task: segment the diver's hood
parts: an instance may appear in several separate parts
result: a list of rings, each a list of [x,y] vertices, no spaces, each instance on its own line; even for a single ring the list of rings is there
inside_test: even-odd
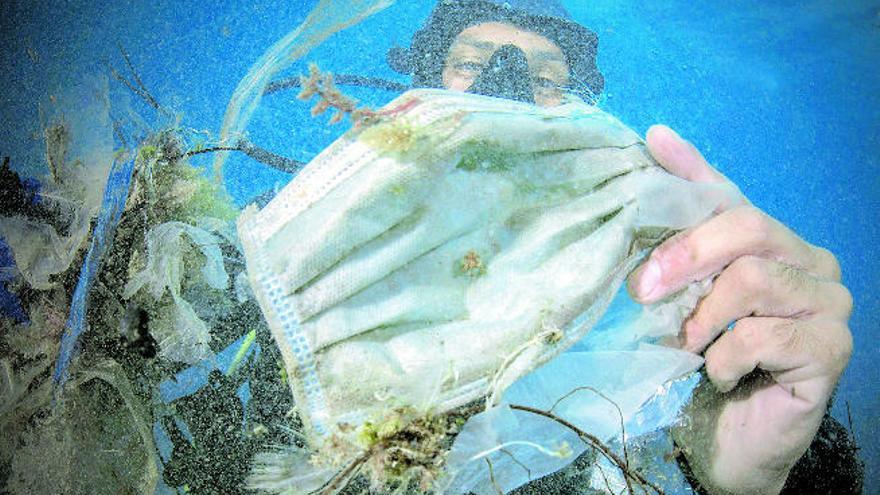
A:
[[[443,64],[437,62],[444,57],[456,36],[469,27],[486,22],[506,22],[546,37],[558,45],[564,53],[572,75],[572,79],[594,95],[600,95],[604,86],[604,79],[596,64],[598,37],[590,30],[574,22],[558,2],[551,0],[523,0],[502,2],[493,0],[440,0],[425,25],[414,35],[409,49],[397,47],[388,52],[388,63],[393,69],[401,73],[413,75],[413,87],[442,87],[442,76]]]

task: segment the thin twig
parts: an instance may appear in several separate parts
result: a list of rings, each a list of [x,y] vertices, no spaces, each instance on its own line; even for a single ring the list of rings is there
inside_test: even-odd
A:
[[[550,412],[527,406],[511,404],[509,407],[514,410],[518,410],[542,416],[552,420],[568,428],[578,435],[581,439],[603,454],[608,460],[617,465],[624,475],[624,478],[627,483],[629,494],[635,494],[628,480],[632,479],[651,488],[660,495],[664,495],[664,492],[657,486],[646,479],[636,471],[628,469],[624,461],[612,451],[599,439],[595,436],[579,428],[570,422]]]
[[[855,451],[861,450],[858,446],[856,441],[856,437],[853,429],[853,425],[850,408],[850,400],[845,400],[848,421],[848,425],[852,441],[853,449]]]
[[[355,473],[367,460],[372,454],[372,450],[366,452],[354,460],[345,468],[334,476],[322,487],[312,492],[321,495],[332,495],[337,488],[344,485],[343,483]]]
[[[217,146],[215,147],[205,148],[193,150],[188,151],[183,154],[183,157],[186,158],[204,153],[208,153],[224,151],[242,151],[239,147],[225,146]]]
[[[112,122],[112,126],[114,134],[120,142],[124,148],[128,148],[128,144],[126,139],[122,132],[121,124],[118,120],[114,119]]]
[[[490,480],[497,493],[500,495],[503,495],[503,491],[498,484],[496,479],[495,479],[493,466],[489,458],[486,456],[485,460],[488,466]]]
[[[347,74],[334,74],[334,81],[336,84],[358,86],[398,92],[403,92],[411,88],[410,86],[386,79]],[[271,82],[267,85],[263,91],[264,96],[286,89],[302,87],[302,79],[298,76],[290,78]]]
[[[251,158],[259,162],[286,173],[297,173],[306,165],[302,162],[281,156],[257,146],[250,142],[241,138],[235,146],[218,146],[207,148],[192,150],[186,152],[182,155],[185,158],[205,153],[234,151],[243,152]]]
[[[846,401],[845,401],[847,413],[848,424],[850,432],[850,433],[853,437],[853,439],[855,439],[853,429],[851,413],[850,406],[850,401],[848,400]]]
[[[507,355],[501,364],[494,373],[487,392],[485,410],[489,409],[498,403],[498,395],[503,391],[503,387],[499,386],[500,381],[507,370],[523,352],[527,351],[531,347],[537,345],[541,345],[555,330],[546,330],[536,335],[526,342],[522,344]]]
[[[604,481],[606,487],[608,491],[608,493],[613,493],[613,489],[611,488],[610,483],[601,466],[597,461],[596,466],[599,470],[600,474],[602,477]]]
[[[108,68],[115,79],[123,84],[134,93],[141,98],[156,110],[160,110],[160,109],[152,98],[151,96],[143,93],[140,89],[136,87],[127,79],[118,72],[109,62],[105,61],[105,64]]]
[[[138,73],[131,61],[129,56],[120,42],[117,42],[118,48],[131,73],[134,80],[142,92],[142,95],[152,107],[158,110],[161,110],[161,106],[150,93],[140,78]]]
[[[629,467],[629,461],[627,449],[625,425],[624,419],[622,411],[615,401],[611,399],[599,390],[589,386],[581,386],[570,391],[555,402],[548,412],[552,412],[558,404],[578,391],[585,390],[591,391],[605,400],[609,403],[617,410],[620,423],[624,461],[627,468]]]
[[[500,453],[501,452],[509,456],[513,462],[514,462],[526,471],[529,480],[533,479],[530,470],[527,466],[520,461],[511,453],[506,449],[500,449]]]
[[[519,410],[543,416],[553,420],[572,430],[589,444],[601,452],[608,459],[626,472],[625,462],[612,451],[597,437],[589,433],[582,430],[572,423],[550,412],[526,406],[511,404],[509,407],[514,410]]]

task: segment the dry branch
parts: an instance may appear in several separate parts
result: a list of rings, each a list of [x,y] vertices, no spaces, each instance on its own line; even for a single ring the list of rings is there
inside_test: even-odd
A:
[[[657,486],[646,479],[636,471],[629,468],[625,460],[622,459],[616,454],[599,439],[595,436],[579,428],[575,425],[568,421],[551,412],[527,406],[513,404],[509,406],[512,409],[527,412],[545,417],[554,421],[569,429],[575,433],[586,443],[598,451],[621,470],[627,483],[628,493],[634,494],[630,481],[634,481],[643,486],[647,486],[660,495],[665,495],[664,491]]]

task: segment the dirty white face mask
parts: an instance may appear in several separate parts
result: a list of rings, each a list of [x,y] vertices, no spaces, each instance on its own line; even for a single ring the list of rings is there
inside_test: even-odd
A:
[[[495,402],[508,385],[576,343],[600,317],[622,281],[646,251],[676,231],[701,221],[737,193],[728,186],[692,184],[668,174],[653,162],[638,135],[604,112],[578,102],[547,109],[494,98],[435,90],[416,90],[403,95],[383,109],[379,122],[357,126],[319,155],[260,212],[250,206],[240,218],[239,229],[252,286],[284,358],[293,394],[313,447],[332,437],[354,436],[358,425],[402,405],[441,413],[479,399]]]

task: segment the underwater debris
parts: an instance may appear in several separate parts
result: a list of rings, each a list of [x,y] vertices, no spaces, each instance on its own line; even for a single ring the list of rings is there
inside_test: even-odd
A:
[[[146,495],[154,493],[158,480],[159,459],[145,409],[138,398],[134,395],[133,388],[122,367],[113,360],[107,359],[95,364],[88,369],[81,372],[78,377],[78,386],[93,380],[100,380],[112,386],[122,400],[131,423],[140,439],[145,459],[144,463],[143,476],[138,487],[142,493]]]
[[[70,138],[70,133],[69,124],[62,120],[49,126],[44,129],[44,137],[46,145],[46,159],[49,169],[51,179],[59,184],[64,184],[65,168],[67,165],[67,155]]]
[[[159,112],[168,113],[158,102],[147,89],[140,77],[138,72],[131,61],[130,56],[120,42],[117,46],[120,53],[133,78],[133,82],[121,75],[109,62],[105,62],[105,64],[114,78],[121,83],[138,96],[142,98],[148,105]]]
[[[143,270],[133,275],[125,286],[122,296],[127,300],[143,289],[157,302],[161,302],[166,291],[170,294],[173,310],[168,314],[152,319],[151,331],[158,342],[160,355],[171,360],[192,364],[213,355],[210,349],[210,333],[207,325],[196,313],[191,304],[181,296],[182,282],[187,271],[183,259],[191,257],[182,241],[186,236],[204,257],[199,283],[216,290],[225,290],[229,284],[229,277],[225,270],[219,240],[207,231],[182,222],[167,222],[152,228],[146,235],[147,262]],[[190,285],[195,283],[189,278]]]
[[[77,347],[79,337],[87,328],[85,319],[89,300],[88,295],[100,270],[105,252],[112,243],[116,227],[119,221],[127,199],[133,170],[133,162],[114,162],[106,182],[106,187],[99,214],[96,220],[84,261],[81,266],[70,304],[70,312],[61,341],[59,354],[53,375],[54,382],[59,390],[68,378],[68,367]]]
[[[95,265],[88,306],[79,311],[90,331],[79,341],[79,359],[70,362],[70,377],[64,394],[53,403],[51,369],[58,353],[80,265],[92,226],[88,198],[100,199],[107,177],[91,178],[101,173],[80,163],[83,134],[76,131],[79,127],[66,124],[46,133],[52,171],[35,191],[40,206],[65,208],[53,220],[24,209],[30,199],[26,190],[3,210],[10,215],[0,220],[3,236],[7,237],[23,277],[13,279],[8,286],[21,300],[30,323],[16,326],[4,318],[0,358],[0,482],[14,493],[86,493],[88,486],[102,486],[128,492],[152,493],[159,479],[159,464],[152,438],[152,417],[140,404],[154,397],[155,389],[168,372],[168,359],[191,362],[208,356],[211,348],[198,346],[210,340],[214,325],[237,302],[230,289],[227,262],[240,271],[237,244],[231,222],[238,212],[221,187],[204,177],[201,171],[189,165],[182,150],[186,132],[175,128],[155,132],[134,152],[120,150],[109,160],[134,166],[132,185],[112,244],[108,246],[102,265]],[[41,250],[71,262],[38,272],[30,260],[41,261]],[[50,222],[62,218],[68,213],[71,239],[78,232],[82,240],[68,242]],[[151,365],[151,334],[164,343],[161,362]],[[28,185],[4,164],[0,176],[20,185]],[[37,241],[36,234],[50,230],[59,241]],[[48,460],[54,463],[51,470],[33,469]],[[129,382],[124,374],[135,372],[136,383]],[[106,412],[100,404],[116,407]],[[247,467],[238,476],[243,479]]]
[[[389,491],[416,488],[423,492],[430,490],[444,467],[445,459],[454,438],[468,417],[477,411],[479,405],[473,405],[445,414],[419,413],[411,407],[394,408],[380,423],[365,422],[358,431],[358,439],[370,454],[365,460],[372,486],[376,488],[383,487]]]
[[[238,210],[222,187],[205,177],[202,171],[190,165],[187,159],[190,155],[184,151],[185,141],[181,131],[173,128],[156,132],[137,149],[135,167],[135,178],[127,210],[141,209],[140,214],[148,216],[146,228],[169,221],[179,221],[195,225],[204,218],[214,218],[224,221],[231,221],[237,216]]]
[[[237,149],[258,162],[268,165],[280,171],[293,174],[299,172],[305,164],[302,162],[282,156],[259,147],[244,138],[238,140]]]
[[[347,114],[351,118],[357,138],[379,152],[396,156],[402,156],[422,145],[420,152],[427,154],[431,143],[437,142],[440,138],[436,128],[429,130],[406,116],[406,112],[419,104],[419,98],[405,99],[397,105],[390,105],[378,111],[368,107],[357,107],[357,100],[343,94],[334,84],[332,74],[322,72],[315,63],[309,65],[309,76],[301,76],[301,91],[297,97],[302,100],[308,100],[315,96],[320,97],[310,113],[314,117],[321,114],[332,108],[336,111],[329,121],[330,124],[339,123]]]
[[[58,339],[63,331],[69,302],[64,299],[61,291],[45,294],[41,294],[36,301],[31,301],[29,309],[29,322],[13,325],[7,318],[0,323],[3,327],[4,341],[12,354],[17,354],[26,360],[30,360],[42,356],[54,359],[58,350]]]
[[[621,458],[603,442],[597,437],[579,428],[574,424],[555,414],[550,410],[543,410],[528,406],[512,404],[508,407],[514,410],[523,411],[550,419],[562,425],[576,433],[579,438],[610,461],[623,473],[629,494],[634,495],[635,492],[632,485],[634,482],[644,493],[649,488],[659,495],[664,495],[664,491],[655,484],[648,480],[639,472],[630,468],[628,457]],[[626,443],[624,438],[624,453]]]
[[[247,485],[250,490],[266,493],[280,494],[285,493],[315,493],[328,483],[327,482],[337,472],[336,468],[321,467],[315,466],[311,463],[311,453],[306,449],[296,444],[286,446],[277,446],[259,453],[254,458],[250,474],[247,480]]]
[[[242,137],[237,142],[234,146],[216,146],[205,148],[197,148],[186,153],[185,157],[206,153],[233,151],[240,151],[255,160],[285,173],[297,173],[305,164],[302,162],[282,156],[259,147]]]
[[[234,374],[254,342],[256,337],[256,330],[251,330],[246,334],[245,339],[241,346],[233,358],[226,372],[227,377]]]
[[[471,277],[477,277],[486,274],[486,268],[479,254],[474,250],[469,250],[459,262],[458,267],[457,266],[459,273]]]
[[[268,86],[273,76],[300,59],[333,34],[357,24],[394,3],[394,0],[320,0],[302,23],[273,45],[254,63],[239,83],[227,106],[220,133],[220,142],[229,142],[233,137],[242,135],[247,124],[259,103],[264,91]],[[220,182],[227,153],[219,153],[215,158],[213,167],[216,180]]]
[[[15,420],[34,412],[34,402],[41,402],[48,399],[48,388],[41,393],[34,389],[41,387],[37,380],[47,370],[51,363],[48,357],[44,356],[27,364],[16,364],[13,360],[6,358],[0,359],[0,397],[2,401],[0,405],[0,431],[7,433],[9,428]],[[4,435],[5,439],[11,439],[12,435]],[[4,453],[10,453],[12,449],[4,449]]]
[[[401,156],[411,151],[419,144],[424,141],[430,142],[433,137],[422,128],[405,118],[384,120],[385,114],[376,114],[370,121],[371,125],[360,128],[358,139],[379,152],[395,156]]]
[[[27,215],[25,211],[0,217],[0,232],[12,251],[17,269],[30,287],[39,290],[48,290],[58,283],[59,275],[67,271],[84,246],[91,227],[91,221],[101,205],[105,182],[114,158],[111,121],[109,115],[108,79],[99,77],[87,80],[65,92],[54,106],[55,116],[43,125],[48,175],[40,185],[39,199],[51,209],[51,220],[42,215]]]
[[[51,197],[43,198],[39,192],[40,183],[33,179],[23,179],[10,167],[10,157],[4,157],[0,169],[0,188],[3,192],[0,196],[0,217],[11,217],[19,214],[30,220],[47,224],[53,228],[62,236],[69,234],[68,229],[71,219],[69,214],[62,205],[58,205]]]
[[[386,90],[390,92],[401,93],[412,88],[409,85],[382,78],[351,74],[342,74],[336,73],[333,80],[338,84],[350,86],[358,86]],[[263,96],[289,89],[301,87],[301,76],[287,78],[273,81],[267,85],[263,92]]]
[[[424,493],[433,489],[445,466],[445,459],[456,435],[469,417],[480,410],[480,404],[474,403],[444,414],[420,411],[408,406],[393,408],[380,418],[365,422],[357,427],[355,444],[340,436],[332,436],[321,450],[314,452],[303,447],[304,439],[300,436],[298,445],[278,446],[257,456],[247,484],[251,489],[276,493],[312,493],[327,495],[343,492],[350,493],[352,487],[364,488],[376,493],[392,493],[397,494]],[[340,430],[355,429],[353,425],[340,424]]]
[[[132,387],[121,366],[111,360],[103,360],[83,370],[70,382],[64,399],[52,410],[42,417],[37,417],[27,425],[21,435],[19,444],[9,451],[12,458],[7,487],[12,494],[48,493],[70,494],[95,492],[96,487],[113,487],[114,492],[153,494],[158,480],[159,461],[145,409],[135,395]],[[48,394],[44,406],[48,406]]]
[[[601,319],[628,273],[664,234],[701,221],[719,204],[739,195],[734,188],[685,183],[658,167],[639,136],[612,116],[581,102],[550,108],[439,90],[417,90],[404,94],[375,114],[377,119],[335,141],[263,209],[248,208],[237,221],[251,284],[285,361],[292,390],[318,465],[341,468],[321,491],[329,494],[358,473],[369,472],[372,484],[391,479],[394,491],[399,483],[430,484],[434,478],[418,448],[407,442],[406,428],[421,421],[407,406],[439,416],[461,405],[488,399],[489,408],[446,460],[450,483],[462,492],[491,489],[482,458],[508,445],[524,448],[524,464],[552,472],[574,459],[575,441],[543,444],[539,436],[519,437],[542,431],[550,419],[517,415],[527,429],[504,422],[514,414],[498,404],[510,387],[554,362],[589,363],[589,353],[563,354]],[[625,410],[632,415],[663,383],[699,366],[699,358],[680,350],[675,356],[646,348],[632,364],[639,368],[624,380],[596,370],[599,388],[630,397]],[[603,440],[615,434],[614,416],[595,419],[569,404],[571,414]],[[627,325],[620,329],[632,341],[679,330],[670,317],[654,326]],[[515,468],[495,472],[497,484],[508,491],[529,481]],[[572,365],[563,379],[545,377],[550,384],[568,383],[578,375]],[[316,84],[304,84],[306,97],[318,95]],[[320,80],[319,70],[312,68],[312,80]],[[383,400],[394,397],[394,410]],[[676,308],[687,303],[664,301]],[[389,140],[381,133],[394,129]]]

